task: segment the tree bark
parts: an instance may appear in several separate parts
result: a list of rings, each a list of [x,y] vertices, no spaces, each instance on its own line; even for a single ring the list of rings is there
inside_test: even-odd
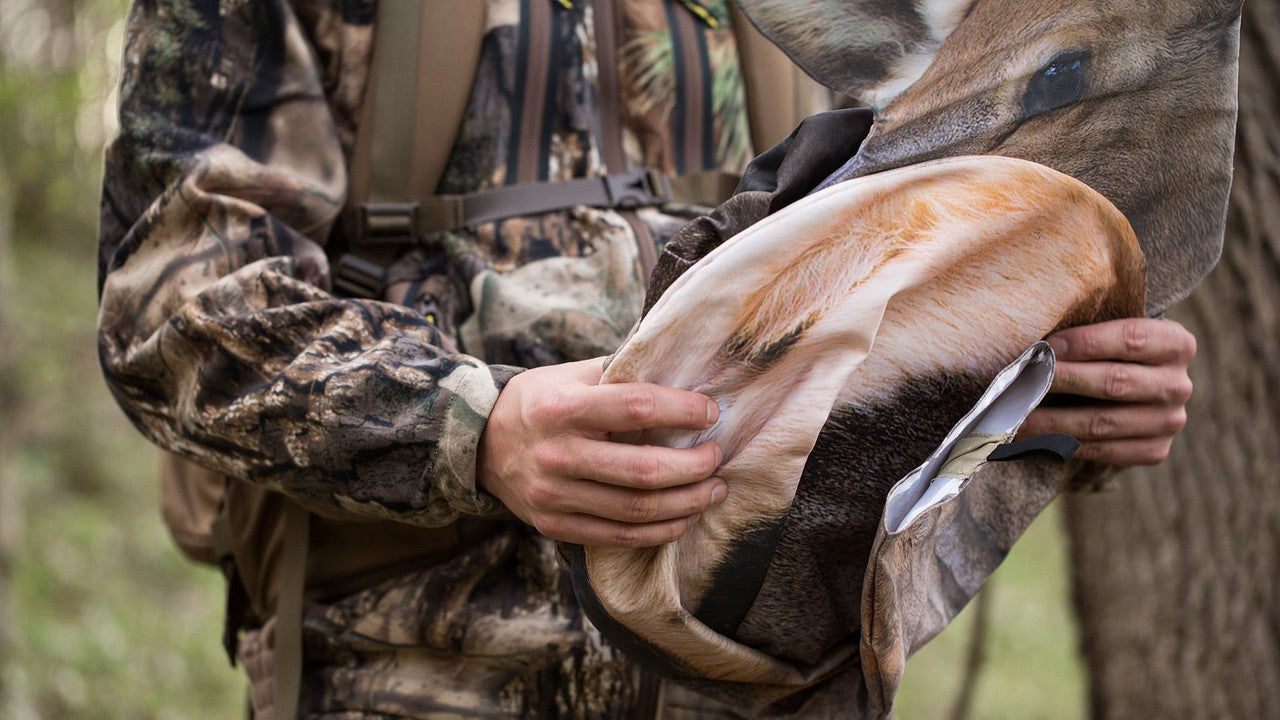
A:
[[[1081,626],[1081,645],[1090,672],[1092,716],[1096,718],[1271,718],[1280,710],[1280,202],[1280,2],[1253,0],[1245,3],[1240,60],[1240,108],[1234,176],[1225,246],[1221,264],[1189,299],[1170,314],[1196,334],[1200,350],[1191,370],[1196,389],[1189,407],[1189,422],[1163,466],[1126,472],[1117,479],[1115,491],[1067,498],[1065,516],[1072,542],[1073,594]]]

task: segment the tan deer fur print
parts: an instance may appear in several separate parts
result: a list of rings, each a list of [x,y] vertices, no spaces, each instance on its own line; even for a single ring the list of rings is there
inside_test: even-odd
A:
[[[834,402],[873,404],[885,390],[939,370],[988,379],[1023,348],[1059,326],[1140,307],[1144,263],[1131,229],[1117,209],[1085,185],[1039,165],[1005,158],[985,157],[936,161],[835,186],[800,201],[724,243],[673,283],[609,366],[602,382],[646,381],[696,390],[714,397],[722,410],[718,424],[704,433],[649,432],[625,438],[632,442],[686,447],[712,438],[722,445],[726,460],[719,472],[729,484],[729,497],[674,544],[638,550],[587,547],[587,566],[595,591],[610,614],[637,634],[706,677],[750,683],[796,684],[812,674],[718,635],[690,615],[706,590],[707,568],[717,566],[736,540],[763,521],[776,521],[787,512],[808,456]]]

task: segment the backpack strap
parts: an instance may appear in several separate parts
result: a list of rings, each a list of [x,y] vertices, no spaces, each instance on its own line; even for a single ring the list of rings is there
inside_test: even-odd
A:
[[[621,151],[621,116],[607,111],[618,106],[611,73],[601,74],[602,150],[608,174],[601,177],[542,183],[528,175],[536,169],[533,162],[518,163],[522,182],[475,193],[442,196],[436,193],[464,117],[486,26],[485,3],[478,0],[382,0],[379,5],[372,70],[351,163],[350,190],[343,226],[349,247],[333,263],[334,290],[351,297],[379,297],[385,280],[385,269],[400,248],[416,243],[422,235],[445,230],[460,230],[493,220],[562,210],[577,205],[624,210],[669,202],[716,206],[733,193],[738,177],[721,171],[698,172],[671,178],[651,169],[627,170]],[[602,1],[595,9],[602,67],[616,62],[614,6]],[[542,0],[532,6],[531,24],[549,25],[550,7]],[[681,29],[694,20],[680,12]],[[545,69],[530,68],[530,75],[545,75]],[[701,131],[688,130],[687,134],[701,136]]]
[[[442,176],[464,116],[480,53],[486,22],[487,3],[473,0],[380,0],[377,13],[372,74],[366,91],[373,95],[364,105],[352,162],[350,207],[358,207],[367,202],[392,203],[433,196]]]
[[[352,297],[378,297],[394,248],[370,248],[369,237],[385,236],[389,220],[400,220],[396,233],[412,233],[417,229],[416,216],[405,222],[397,207],[411,206],[420,198],[432,197],[442,177],[465,113],[482,45],[487,19],[487,3],[480,0],[379,0],[375,22],[373,56],[350,165],[348,198],[341,223],[347,246],[336,248],[333,272],[334,290]],[[384,209],[374,213],[382,232],[369,232],[367,207]]]
[[[294,720],[298,716],[304,655],[303,650],[303,624],[311,515],[305,508],[286,497],[283,501],[284,523],[283,545],[280,560],[273,648],[273,673],[275,688],[273,711],[276,720]]]

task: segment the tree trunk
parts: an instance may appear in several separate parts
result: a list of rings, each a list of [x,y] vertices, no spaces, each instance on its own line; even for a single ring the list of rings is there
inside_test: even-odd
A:
[[[1170,314],[1196,334],[1200,350],[1191,370],[1196,389],[1189,408],[1190,420],[1163,466],[1130,471],[1118,478],[1114,492],[1068,498],[1065,517],[1071,537],[1074,599],[1080,619],[1082,649],[1090,672],[1092,713],[1095,718],[1228,718],[1235,720],[1275,717],[1280,707],[1280,135],[1280,5],[1272,0],[1251,0],[1245,4],[1240,59],[1240,109],[1234,177],[1224,253],[1219,266],[1191,298]]]

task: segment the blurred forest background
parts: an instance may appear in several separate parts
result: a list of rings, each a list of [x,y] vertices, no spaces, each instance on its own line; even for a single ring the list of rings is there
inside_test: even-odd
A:
[[[126,0],[3,0],[0,4],[0,718],[233,718],[243,715],[245,684],[220,647],[223,582],[217,571],[189,564],[176,552],[159,520],[155,453],[118,410],[101,381],[95,349],[96,284],[95,240],[102,146],[116,130],[115,102]],[[1068,597],[1066,547],[1056,506],[1037,522],[996,576],[989,593],[990,634],[975,691],[974,718],[1084,718],[1086,693]],[[972,608],[910,663],[898,711],[903,720],[947,718],[969,660]]]

